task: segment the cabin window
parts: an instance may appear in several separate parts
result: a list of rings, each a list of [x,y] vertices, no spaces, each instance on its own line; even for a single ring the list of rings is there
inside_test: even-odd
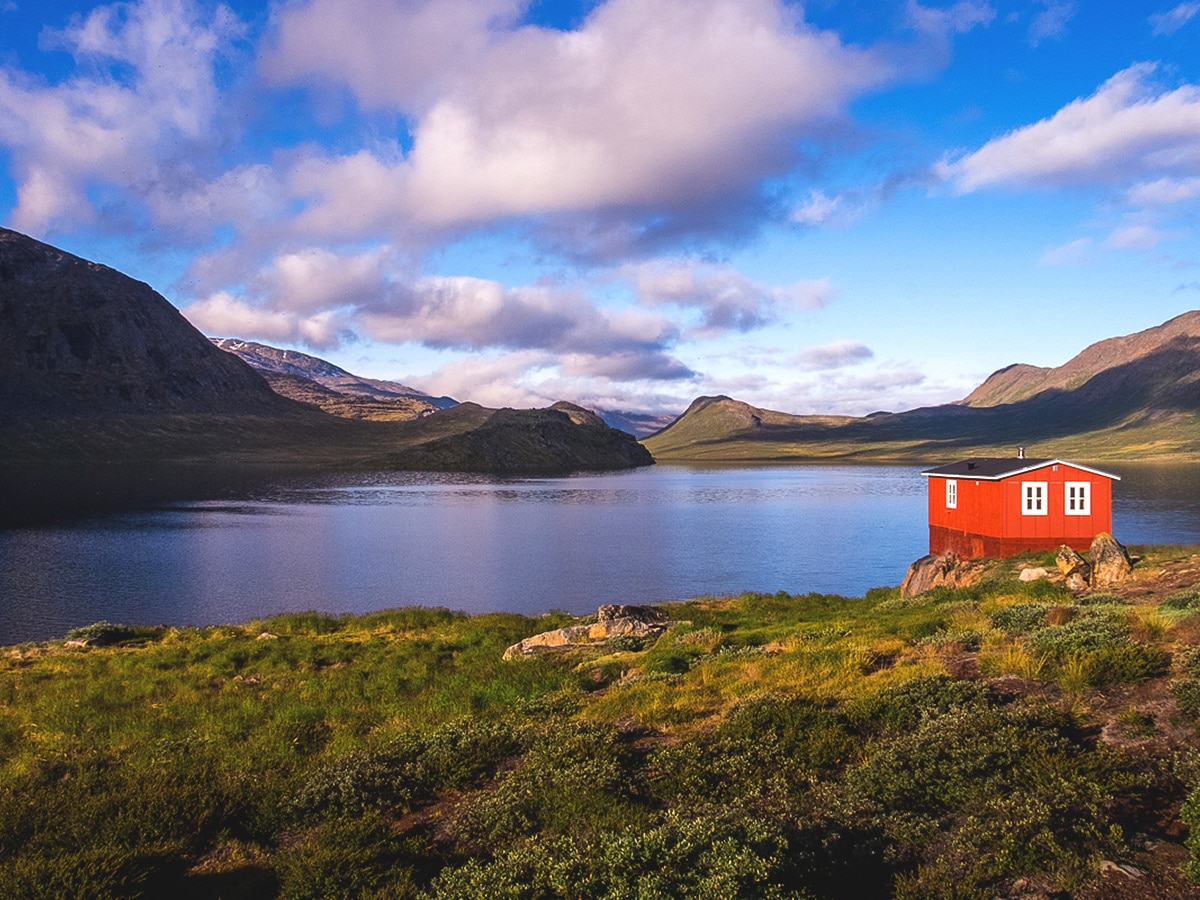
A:
[[[957,506],[957,480],[948,479],[946,482],[946,508],[954,510]]]
[[[1022,515],[1047,515],[1047,482],[1022,482],[1023,494]]]
[[[1071,516],[1083,516],[1090,515],[1090,482],[1065,482],[1065,514]]]

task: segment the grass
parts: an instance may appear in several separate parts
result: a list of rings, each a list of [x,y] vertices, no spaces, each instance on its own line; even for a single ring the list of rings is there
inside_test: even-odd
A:
[[[504,647],[570,617],[468,616],[435,609],[401,609],[358,617],[305,614],[206,629],[146,629],[98,622],[63,641],[9,648],[0,655],[0,896],[464,897],[983,897],[1010,892],[1019,880],[1064,892],[1099,882],[1099,859],[1135,860],[1164,883],[1183,878],[1175,862],[1157,869],[1128,838],[1140,832],[1170,845],[1200,818],[1200,767],[1189,748],[1200,713],[1200,612],[1183,593],[1074,599],[1053,585],[1019,583],[1000,565],[979,587],[907,599],[886,588],[861,596],[750,594],[670,605],[672,628],[647,646],[582,647],[557,655],[502,662]],[[1140,566],[1154,568],[1194,559],[1195,548],[1146,549]],[[1200,844],[1192,844],[1188,873],[1200,878]]]

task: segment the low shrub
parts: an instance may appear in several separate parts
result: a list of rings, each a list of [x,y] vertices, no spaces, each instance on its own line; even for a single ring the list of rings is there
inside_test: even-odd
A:
[[[522,745],[522,735],[511,726],[467,718],[428,731],[414,730],[403,733],[382,748],[350,752],[317,769],[302,786],[292,803],[299,812],[320,816],[345,816],[397,807],[406,811],[440,790],[470,786],[493,773],[500,763],[519,751]]]
[[[104,620],[85,626],[72,629],[66,634],[65,640],[85,642],[92,646],[110,646],[124,643],[143,642],[158,639],[166,632],[166,628],[161,626],[134,626],[112,623]]]
[[[409,879],[407,870],[396,866],[399,846],[387,824],[375,814],[362,817],[334,819],[306,832],[299,839],[280,848],[274,859],[274,872],[279,881],[279,897],[283,900],[321,900],[332,897],[357,897],[371,894],[385,884]]]
[[[1169,595],[1162,601],[1161,607],[1165,609],[1180,610],[1200,610],[1200,589],[1193,588],[1176,592]]]
[[[1196,787],[1189,794],[1180,811],[1180,818],[1184,824],[1189,826],[1190,832],[1185,841],[1185,845],[1189,851],[1190,855],[1189,861],[1183,867],[1184,873],[1192,882],[1200,884],[1200,787]]]
[[[1200,719],[1200,678],[1188,677],[1175,682],[1172,686],[1172,691],[1179,709],[1184,713],[1194,719]]]
[[[592,835],[635,824],[645,819],[638,762],[627,735],[609,725],[575,723],[552,723],[535,736],[516,765],[499,775],[494,785],[465,794],[446,820],[445,829],[459,846],[471,852],[496,853],[513,841],[535,835]]]
[[[998,608],[988,615],[994,627],[1003,629],[1011,633],[1024,633],[1045,627],[1047,615],[1053,607],[1049,604],[1041,603],[1018,603]]]
[[[858,728],[874,730],[911,731],[923,721],[957,711],[986,709],[991,703],[986,691],[977,682],[955,679],[943,673],[914,679],[885,689],[851,704],[847,709],[847,716]]]
[[[1162,650],[1133,641],[1126,625],[1105,616],[1095,615],[1077,619],[1062,625],[1046,627],[1030,635],[1026,642],[1032,651],[1048,654],[1063,663],[1073,659],[1081,666],[1083,676],[1088,684],[1136,682],[1165,673],[1170,663],[1170,656]]]
[[[1104,606],[1121,606],[1130,605],[1128,600],[1115,594],[1104,592],[1099,592],[1085,595],[1076,599],[1076,603],[1081,606],[1089,607]]]

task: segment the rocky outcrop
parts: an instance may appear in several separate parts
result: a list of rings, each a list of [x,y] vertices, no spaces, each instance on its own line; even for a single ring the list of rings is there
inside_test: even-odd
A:
[[[618,637],[647,638],[656,637],[666,630],[669,624],[669,618],[664,611],[655,607],[644,606],[607,605],[599,607],[596,623],[570,626],[538,634],[525,639],[507,648],[503,655],[505,660],[575,647],[601,644]]]
[[[1090,585],[1095,588],[1107,587],[1122,581],[1129,576],[1132,570],[1132,562],[1124,546],[1108,533],[1100,533],[1094,538],[1089,551],[1091,570]]]
[[[1075,594],[1087,590],[1091,582],[1091,567],[1088,561],[1070,547],[1063,544],[1057,551],[1055,560],[1057,568],[1064,578],[1066,587]]]
[[[983,563],[977,560],[962,560],[952,552],[938,555],[933,554],[922,557],[911,564],[901,586],[901,595],[905,597],[914,597],[938,587],[955,588],[969,587],[979,582],[983,572]]]

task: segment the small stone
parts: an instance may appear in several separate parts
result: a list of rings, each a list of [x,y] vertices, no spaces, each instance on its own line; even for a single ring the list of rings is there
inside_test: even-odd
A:
[[[256,636],[256,640],[262,641],[267,640],[278,640],[278,635],[265,631]]]
[[[1109,860],[1103,860],[1100,865],[1100,870],[1102,874],[1112,872],[1132,880],[1137,880],[1143,878],[1145,873],[1140,869],[1132,865],[1119,863]]]
[[[1047,578],[1049,574],[1045,568],[1041,567],[1024,567],[1019,574],[1019,580],[1022,582],[1030,582]]]
[[[1089,586],[1087,581],[1081,572],[1072,572],[1066,577],[1065,584],[1070,593],[1077,594],[1086,592]]]

